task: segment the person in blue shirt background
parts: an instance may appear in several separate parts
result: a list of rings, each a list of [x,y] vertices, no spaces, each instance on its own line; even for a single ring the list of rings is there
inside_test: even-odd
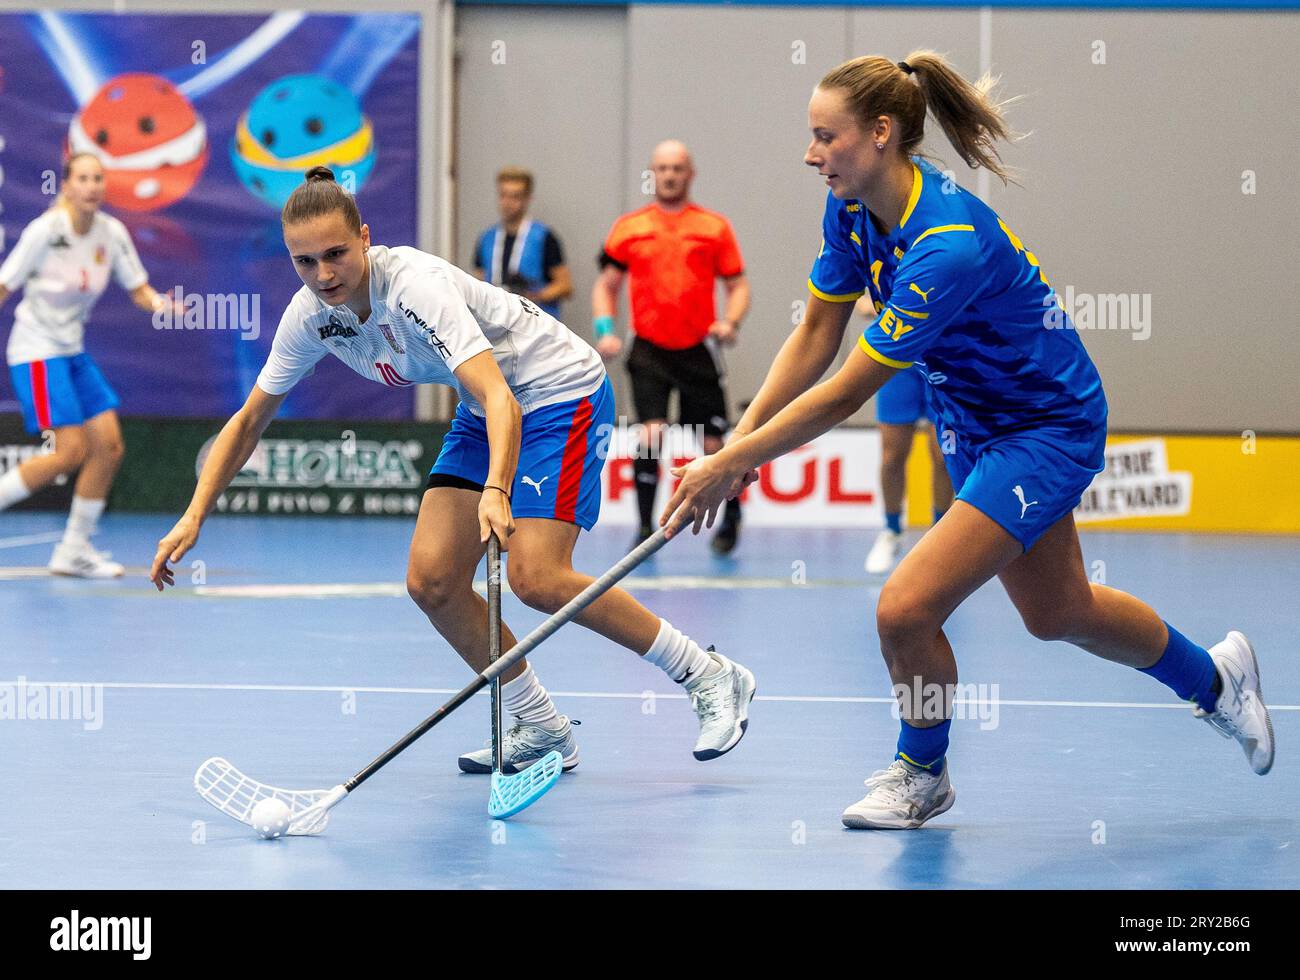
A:
[[[996,575],[1034,637],[1067,641],[1097,656],[1138,669],[1166,684],[1222,735],[1237,739],[1255,773],[1267,774],[1274,758],[1273,729],[1260,693],[1258,660],[1244,634],[1234,630],[1208,650],[1187,639],[1139,599],[1088,580],[1072,512],[1104,461],[1107,405],[1099,376],[1033,252],[989,207],[918,156],[928,108],[965,162],[1009,180],[994,143],[1013,138],[987,76],[972,85],[937,54],[919,50],[897,64],[874,55],[845,62],[822,79],[809,104],[810,143],[804,159],[829,185],[821,248],[812,268],[808,312],[784,345],[727,447],[673,471],[683,479],[660,520],[672,533],[713,523],[723,501],[756,479],[755,468],[814,439],[850,416],[899,371],[919,366],[930,386],[931,406],[956,443],[945,459],[958,499],[899,565],[881,590],[876,615],[880,643],[900,704],[900,734],[893,764],[867,779],[868,795],[844,811],[842,822],[852,828],[914,828],[951,807],[956,798],[945,761],[957,667],[942,625],[963,600]],[[854,302],[867,293],[880,309],[839,371],[825,383],[813,387],[835,358]],[[934,700],[931,685],[940,685],[948,696]]]
[[[527,298],[556,319],[562,319],[559,304],[573,293],[571,274],[565,264],[559,240],[549,227],[528,217],[534,183],[532,173],[520,167],[505,167],[497,174],[498,210],[501,221],[483,232],[477,240],[474,253],[474,269],[480,278]]]

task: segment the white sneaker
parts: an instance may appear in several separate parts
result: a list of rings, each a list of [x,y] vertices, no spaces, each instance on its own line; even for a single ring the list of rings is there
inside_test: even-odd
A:
[[[1194,716],[1203,719],[1226,738],[1235,738],[1242,747],[1253,771],[1260,775],[1268,774],[1273,763],[1275,751],[1273,731],[1269,714],[1263,699],[1257,659],[1252,646],[1243,634],[1235,630],[1229,632],[1224,640],[1210,648],[1209,652],[1221,679],[1223,689],[1216,703],[1215,712],[1206,712],[1198,706],[1194,710]]]
[[[124,576],[125,569],[121,564],[107,560],[102,553],[96,552],[88,543],[68,544],[61,541],[55,548],[48,566],[52,574],[88,578],[114,578]]]
[[[749,706],[756,692],[756,683],[753,674],[743,666],[717,653],[712,646],[706,651],[720,668],[717,672],[687,689],[700,723],[700,733],[693,754],[698,761],[709,761],[727,753],[738,744],[747,729]]]
[[[866,572],[870,574],[883,574],[891,570],[896,562],[902,545],[902,535],[887,528],[880,532],[866,558],[864,565]]]
[[[846,827],[854,829],[916,829],[931,818],[948,810],[955,802],[956,794],[950,783],[947,762],[938,776],[911,767],[897,758],[888,769],[876,772],[864,782],[871,792],[843,812],[842,821]]]
[[[579,763],[579,753],[572,731],[573,722],[566,716],[561,715],[558,720],[563,724],[554,729],[537,725],[517,723],[503,734],[502,754],[504,774],[513,774],[525,770],[552,751],[559,751],[563,757],[563,770],[567,772]],[[486,748],[461,755],[458,760],[460,770],[467,773],[491,773],[495,764],[490,739]]]

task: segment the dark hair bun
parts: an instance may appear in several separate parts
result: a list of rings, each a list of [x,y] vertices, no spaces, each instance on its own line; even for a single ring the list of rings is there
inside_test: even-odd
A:
[[[323,181],[334,182],[335,176],[332,170],[324,166],[315,166],[305,173],[305,182]]]

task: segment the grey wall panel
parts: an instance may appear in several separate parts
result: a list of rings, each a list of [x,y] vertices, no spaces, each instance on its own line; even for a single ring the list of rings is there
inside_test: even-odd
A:
[[[538,179],[531,215],[555,227],[575,279],[575,296],[563,305],[563,317],[590,340],[590,293],[597,271],[596,258],[611,217],[621,208],[625,119],[624,10],[617,8],[538,8],[468,6],[457,10],[458,59],[457,216],[457,262],[470,269],[474,242],[481,231],[497,220],[494,176],[503,165],[516,164],[530,168]],[[504,54],[504,64],[494,63],[494,53]]]
[[[738,346],[728,351],[728,393],[734,405],[751,397],[757,390],[774,355],[792,327],[793,305],[807,301],[806,276],[819,244],[825,185],[802,161],[808,140],[806,106],[814,86],[828,66],[843,60],[848,49],[848,17],[843,9],[719,8],[647,5],[629,9],[629,94],[627,144],[628,171],[623,175],[624,208],[637,208],[652,199],[642,192],[642,176],[655,143],[668,137],[681,138],[693,149],[698,175],[692,193],[698,204],[723,212],[734,225],[752,287],[752,307]]]
[[[1150,294],[1150,336],[1131,330],[1082,331],[1084,342],[1100,368],[1110,401],[1112,427],[1202,430],[1297,430],[1300,426],[1300,314],[1299,246],[1300,198],[1294,183],[1300,145],[1300,18],[1297,14],[1000,10],[993,12],[993,63],[1008,92],[1026,96],[1012,112],[1016,124],[1032,134],[1005,156],[1023,171],[1023,188],[994,186],[991,203],[1037,255],[1056,291]],[[1242,194],[1242,171],[1257,173],[1258,194]],[[1105,42],[1105,65],[1093,64],[1094,42]]]
[[[1151,295],[1150,339],[1135,342],[1133,330],[1086,331],[1082,337],[1103,371],[1116,428],[1298,430],[1300,423],[1297,257],[1300,198],[1290,181],[1300,140],[1299,16],[1292,13],[1216,13],[997,9],[991,14],[991,67],[1003,75],[1005,93],[1026,96],[1011,112],[1014,124],[1031,135],[1004,155],[1022,171],[1022,188],[991,184],[990,201],[1036,253],[1058,291]],[[754,310],[730,359],[733,402],[752,396],[790,326],[792,304],[804,299],[806,272],[818,243],[824,187],[804,165],[807,95],[824,72],[851,54],[880,53],[897,59],[919,45],[939,49],[973,77],[980,67],[980,11],[967,9],[683,7],[633,6],[625,10],[460,8],[459,258],[467,259],[474,233],[492,218],[491,174],[501,162],[529,162],[539,173],[538,214],[556,223],[569,249],[579,292],[565,316],[585,336],[590,331],[587,295],[596,270],[590,260],[616,214],[645,202],[641,175],[655,141],[673,135],[691,144],[697,159],[696,200],[728,215],[736,228],[754,286]],[[927,145],[970,188],[979,185],[932,124]],[[490,65],[490,41],[507,40],[507,65]],[[1257,174],[1258,194],[1241,194],[1241,173]],[[1106,65],[1090,62],[1096,40],[1106,41]]]

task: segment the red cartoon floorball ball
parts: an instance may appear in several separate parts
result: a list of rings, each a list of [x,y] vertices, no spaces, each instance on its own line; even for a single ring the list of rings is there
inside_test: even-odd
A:
[[[68,148],[70,154],[88,152],[97,156],[105,168],[105,202],[111,206],[132,211],[153,211],[169,206],[184,197],[197,182],[209,158],[206,127],[187,98],[169,81],[153,74],[127,73],[108,80],[74,119],[69,129]]]

